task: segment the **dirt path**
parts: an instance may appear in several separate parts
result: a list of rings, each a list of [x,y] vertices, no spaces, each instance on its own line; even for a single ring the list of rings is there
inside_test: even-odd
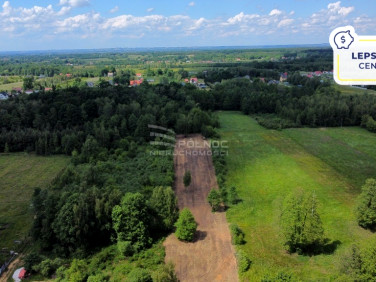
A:
[[[235,251],[231,243],[231,237],[225,215],[225,213],[212,213],[209,205],[206,200],[208,193],[212,187],[217,187],[216,178],[211,156],[206,153],[211,150],[206,146],[204,146],[204,141],[201,136],[193,136],[189,138],[178,138],[175,148],[175,157],[174,161],[176,181],[175,184],[175,192],[177,196],[180,209],[186,207],[191,210],[198,224],[198,230],[195,242],[189,243],[180,242],[173,234],[168,237],[163,245],[166,247],[166,262],[173,261],[178,278],[183,282],[203,281],[207,282],[214,281],[229,281],[234,282],[238,281],[237,268],[235,256]],[[192,179],[191,185],[187,188],[184,187],[183,180],[183,174],[187,170],[191,171]],[[184,142],[184,144],[180,141],[190,141],[190,143]],[[196,144],[193,148],[189,145]]]
[[[0,282],[5,282],[9,280],[12,276],[14,272],[19,266],[20,260],[21,262],[21,258],[20,256],[16,258],[16,259],[12,261],[8,267],[6,272],[0,277]]]

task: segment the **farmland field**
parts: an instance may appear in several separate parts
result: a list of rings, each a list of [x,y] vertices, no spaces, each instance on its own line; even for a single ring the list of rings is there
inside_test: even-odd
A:
[[[13,246],[13,241],[23,239],[31,227],[32,219],[30,212],[30,201],[35,187],[46,188],[56,175],[67,165],[69,158],[63,156],[43,157],[22,153],[14,154],[0,154],[0,225],[5,230],[0,230],[0,248],[7,247],[9,248]]]
[[[373,235],[357,225],[354,213],[355,202],[361,186],[368,177],[376,177],[376,154],[375,147],[376,135],[355,127],[344,128],[290,129],[282,131],[266,130],[250,117],[234,112],[219,112],[221,127],[220,132],[222,139],[228,141],[229,146],[227,186],[236,186],[243,202],[227,210],[227,216],[229,223],[237,223],[246,234],[246,244],[240,247],[248,254],[252,261],[251,269],[240,277],[243,281],[259,281],[267,275],[274,275],[279,272],[291,273],[294,277],[306,281],[323,281],[334,280],[340,275],[338,270],[341,256],[352,243],[360,243]],[[308,256],[286,253],[279,224],[281,205],[286,195],[299,188],[315,192],[320,203],[319,210],[325,231],[325,236],[330,240],[331,252],[314,256]]]

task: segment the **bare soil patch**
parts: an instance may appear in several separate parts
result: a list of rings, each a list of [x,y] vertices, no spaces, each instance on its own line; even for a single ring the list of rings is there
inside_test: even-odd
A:
[[[177,275],[180,281],[229,281],[234,282],[238,281],[237,267],[234,248],[231,242],[231,237],[225,213],[212,213],[211,208],[207,202],[207,196],[211,188],[218,188],[214,169],[211,156],[211,150],[200,135],[193,135],[186,138],[182,137],[178,138],[175,148],[174,167],[175,165],[175,192],[177,196],[180,209],[188,207],[192,212],[198,225],[195,241],[191,243],[181,242],[172,234],[168,237],[164,243],[166,250],[166,262],[173,261]],[[183,183],[183,174],[188,170],[191,172],[192,178],[191,184],[186,188]]]

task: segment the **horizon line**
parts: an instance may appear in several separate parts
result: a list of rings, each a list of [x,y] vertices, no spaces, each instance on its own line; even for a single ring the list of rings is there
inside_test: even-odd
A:
[[[270,49],[294,48],[315,47],[330,47],[330,43],[314,43],[310,44],[286,44],[264,45],[215,45],[193,46],[183,46],[165,47],[161,46],[157,47],[116,47],[94,48],[88,48],[66,49],[43,49],[21,50],[14,50],[0,51],[0,55],[32,54],[53,53],[77,53],[81,52],[88,53],[97,53],[110,52],[115,50],[133,52],[137,51],[141,52],[152,51],[160,52],[166,50],[172,50],[182,51],[182,49],[190,50],[217,49],[225,50],[234,49],[242,50],[251,49],[261,49],[265,48]]]

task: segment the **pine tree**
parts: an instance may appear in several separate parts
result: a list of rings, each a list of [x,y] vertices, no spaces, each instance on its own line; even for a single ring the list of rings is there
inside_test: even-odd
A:
[[[190,210],[186,208],[184,208],[180,213],[180,215],[178,220],[175,225],[176,229],[175,235],[179,240],[188,241],[193,241],[194,235],[196,231],[197,227],[197,224]]]

